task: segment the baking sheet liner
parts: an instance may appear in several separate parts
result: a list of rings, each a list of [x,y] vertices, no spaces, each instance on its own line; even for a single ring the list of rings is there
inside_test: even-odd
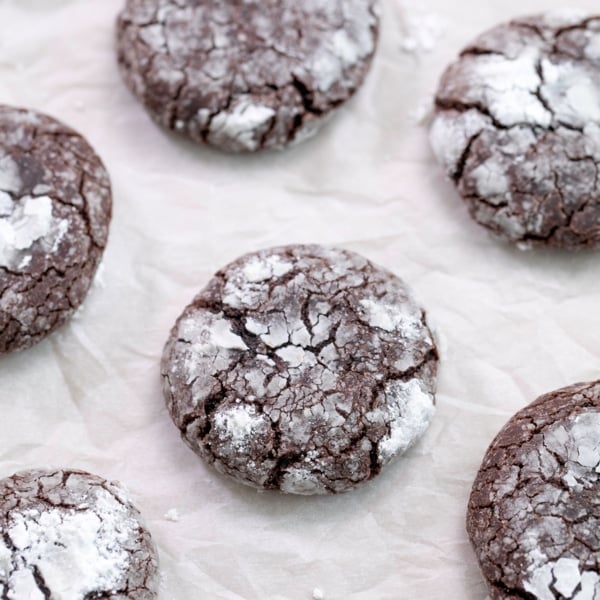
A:
[[[162,563],[161,599],[309,600],[317,587],[327,600],[483,600],[487,594],[464,530],[465,508],[470,486],[487,445],[509,416],[544,391],[600,376],[600,261],[597,253],[522,252],[494,241],[474,224],[432,157],[422,122],[443,66],[478,32],[514,15],[562,7],[563,1],[382,0],[382,32],[378,54],[365,87],[314,140],[285,152],[235,158],[189,144],[157,128],[123,86],[115,64],[112,27],[122,0],[0,0],[0,101],[40,109],[62,119],[86,135],[108,166],[114,186],[114,221],[102,269],[85,304],[69,324],[35,348],[0,360],[0,477],[27,467],[70,465],[124,482],[145,516],[158,545]],[[440,370],[437,416],[425,438],[374,482],[340,497],[297,498],[253,491],[217,475],[183,445],[163,405],[159,376],[159,355],[176,316],[218,268],[244,252],[293,241],[335,244],[361,253],[407,280],[426,309],[446,348]],[[582,9],[595,10],[592,0],[578,0]]]

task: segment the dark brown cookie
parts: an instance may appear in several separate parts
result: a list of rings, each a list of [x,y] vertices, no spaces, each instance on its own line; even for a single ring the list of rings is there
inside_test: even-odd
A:
[[[393,457],[404,452],[424,433],[433,415],[437,351],[422,310],[414,302],[401,279],[352,252],[315,246],[288,246],[247,254],[218,272],[178,319],[164,352],[162,370],[166,402],[173,419],[188,446],[223,473],[254,487],[299,494],[340,493],[376,476]]]
[[[106,244],[111,213],[111,192],[109,178],[102,163],[88,143],[77,133],[65,125],[45,115],[29,110],[0,106],[0,354],[29,347],[42,339],[68,319],[84,300],[102,256]]]
[[[82,471],[68,470],[49,471],[34,470],[21,472],[0,481],[0,597],[10,599],[51,599],[77,600],[107,598],[118,600],[151,600],[157,597],[158,558],[150,534],[142,523],[141,515],[118,485]]]
[[[443,75],[436,97],[436,112],[431,131],[431,142],[437,157],[455,183],[473,218],[495,235],[525,247],[537,245],[575,249],[600,246],[600,180],[598,174],[600,162],[600,16],[586,17],[571,11],[517,19],[486,32],[467,47]]]
[[[126,83],[158,123],[193,139],[233,152],[246,152],[269,148],[280,148],[313,134],[331,112],[351,97],[364,80],[374,54],[379,21],[374,9],[375,0],[149,0],[128,0],[117,24],[118,60]]]
[[[544,395],[514,416],[501,431],[488,449],[474,484],[468,507],[467,529],[490,590],[492,600],[594,600],[600,597],[600,382],[575,385]]]

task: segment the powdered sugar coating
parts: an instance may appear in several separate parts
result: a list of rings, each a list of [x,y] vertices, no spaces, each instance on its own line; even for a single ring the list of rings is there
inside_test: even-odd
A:
[[[30,111],[0,105],[0,252],[0,353],[26,348],[40,340],[64,322],[80,306],[89,288],[105,247],[111,213],[111,194],[108,176],[100,160],[89,145],[80,135],[52,118]]]
[[[490,446],[474,485],[469,504],[467,527],[494,600],[520,598],[543,600],[593,600],[600,597],[600,517],[598,511],[600,483],[600,382],[572,386],[543,396],[513,417]]]
[[[0,201],[0,266],[12,271],[17,271],[28,266],[31,260],[31,248],[36,243],[48,253],[56,252],[69,226],[68,219],[58,219],[53,216],[52,201],[49,196],[26,196],[15,201],[7,194]]]
[[[378,22],[375,10],[376,0],[248,0],[239,4],[223,0],[128,0],[119,18],[117,34],[119,61],[126,82],[159,124],[195,139],[236,153],[281,147],[301,140],[314,133],[325,117],[353,94],[363,81],[375,50]]]
[[[600,246],[600,185],[598,177],[600,146],[597,130],[600,125],[600,18],[587,16],[575,11],[560,11],[515,20],[484,33],[462,52],[458,60],[447,69],[441,80],[436,99],[436,113],[429,136],[435,155],[455,183],[473,218],[497,236],[521,245],[548,245],[574,249]]]
[[[0,594],[7,599],[27,598],[31,599],[82,600],[86,598],[110,597],[121,600],[150,600],[156,597],[157,571],[157,555],[149,534],[142,523],[140,514],[118,485],[81,471],[39,471],[20,472],[0,482]]]
[[[376,476],[393,457],[402,453],[423,435],[433,416],[437,352],[423,312],[414,302],[402,281],[355,253],[316,246],[286,246],[246,255],[221,270],[183,313],[174,328],[163,355],[162,371],[165,397],[172,416],[188,446],[222,472],[252,486],[298,494],[340,493]],[[216,324],[229,332],[223,343],[216,343]]]

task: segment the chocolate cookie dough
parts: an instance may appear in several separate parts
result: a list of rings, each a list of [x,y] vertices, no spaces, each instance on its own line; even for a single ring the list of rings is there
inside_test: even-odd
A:
[[[514,416],[501,431],[488,449],[474,484],[469,503],[467,529],[489,587],[492,600],[591,600],[600,597],[600,382],[575,385],[544,395]]]
[[[100,160],[86,141],[72,129],[48,116],[29,110],[0,106],[0,354],[28,347],[38,342],[66,321],[84,300],[102,256],[106,244],[111,213],[111,192],[109,178]]]
[[[375,12],[376,0],[166,0],[128,0],[117,24],[118,61],[126,84],[159,124],[194,139],[232,152],[248,152],[270,148],[280,148],[308,137],[320,127],[325,117],[350,98],[363,82],[374,54],[378,31],[378,18]]]
[[[431,130],[431,143],[438,159],[454,182],[472,217],[496,236],[523,246],[552,246],[573,249],[600,247],[600,16],[586,17],[571,10],[517,19],[486,32],[469,45],[443,75],[436,97],[436,112]]]
[[[343,250],[301,245],[276,248],[245,255],[218,272],[180,316],[164,349],[162,368],[165,399],[169,410],[187,445],[220,471],[250,486],[298,494],[341,493],[375,477],[390,460],[410,447],[426,431],[434,412],[434,395],[438,354],[423,314],[400,279],[356,254]]]
[[[0,597],[10,599],[40,599],[87,600],[105,598],[117,600],[151,600],[157,597],[157,554],[149,533],[142,522],[140,514],[118,485],[82,471],[68,470],[47,471],[34,470],[21,472],[0,481]]]

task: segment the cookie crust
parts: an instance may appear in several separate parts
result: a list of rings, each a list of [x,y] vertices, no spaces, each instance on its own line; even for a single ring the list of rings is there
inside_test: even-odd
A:
[[[375,477],[394,456],[401,454],[424,433],[433,415],[437,352],[423,312],[414,302],[401,279],[356,254],[344,250],[302,245],[274,248],[243,256],[218,272],[178,319],[164,350],[162,368],[164,393],[169,411],[185,442],[199,455],[227,475],[254,487],[305,495],[343,492]]]
[[[72,129],[50,117],[30,110],[0,106],[0,244],[0,354],[26,348],[40,341],[66,321],[84,300],[101,259],[107,241],[112,203],[109,177],[100,159],[84,138]]]
[[[351,97],[363,82],[374,54],[378,31],[378,18],[375,11],[376,0],[245,0],[128,0],[117,22],[118,61],[126,84],[159,124],[195,140],[232,152],[248,152],[270,148],[280,148],[312,135],[328,115]]]
[[[522,246],[551,246],[572,249],[600,247],[600,184],[598,174],[600,162],[600,16],[583,15],[572,10],[517,19],[486,32],[469,45],[443,75],[437,92],[435,115],[430,134],[433,151],[455,184],[473,219],[496,236]]]
[[[489,447],[473,486],[468,508],[467,530],[487,582],[492,600],[536,599],[541,600],[591,600],[600,594],[600,449],[600,381],[573,385],[544,395],[511,418]]]
[[[20,472],[0,481],[0,596],[4,598],[62,598],[66,600],[78,600],[109,597],[118,600],[151,600],[157,597],[157,582],[158,561],[155,547],[139,513],[119,485],[82,471],[72,470],[33,470]]]

